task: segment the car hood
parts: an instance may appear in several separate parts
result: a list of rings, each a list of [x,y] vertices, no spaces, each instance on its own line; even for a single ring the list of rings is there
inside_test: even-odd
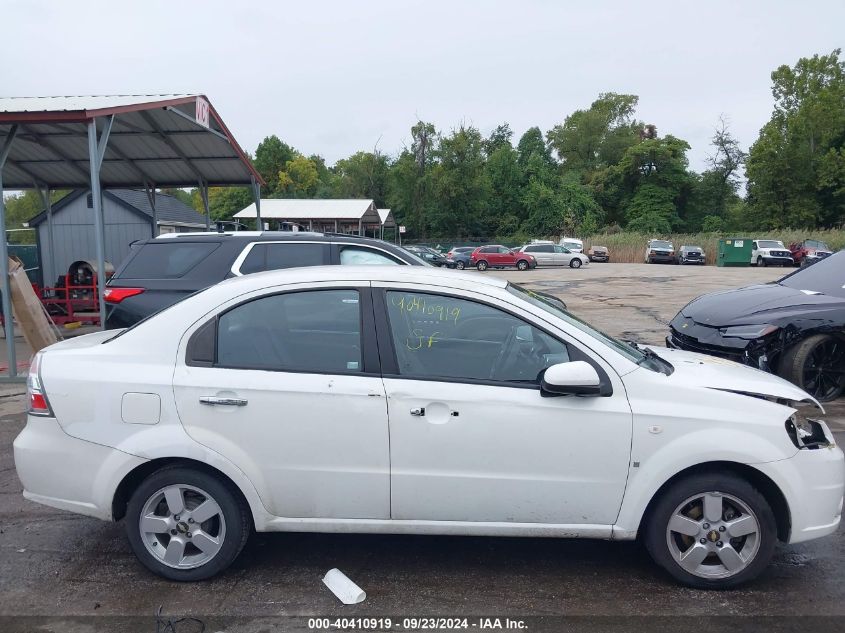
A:
[[[783,318],[790,318],[810,312],[837,309],[845,310],[845,299],[828,295],[799,290],[778,283],[755,285],[733,290],[710,293],[696,298],[681,310],[681,315],[703,325],[714,327],[763,323],[768,323]]]
[[[656,354],[667,361],[674,367],[670,380],[689,386],[694,386],[775,400],[785,400],[793,403],[804,402],[813,404],[824,412],[823,406],[809,394],[797,386],[779,377],[754,368],[721,358],[673,349],[649,346]]]

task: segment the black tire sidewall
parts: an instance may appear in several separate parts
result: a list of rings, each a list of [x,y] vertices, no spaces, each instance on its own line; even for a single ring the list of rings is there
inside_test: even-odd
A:
[[[825,334],[816,334],[807,337],[801,340],[786,350],[778,364],[778,375],[803,389],[803,381],[804,367],[808,359],[810,354],[817,345],[825,341],[830,336]],[[840,390],[840,392],[829,398],[819,401],[831,401],[836,399],[841,396],[844,390]]]
[[[521,260],[517,262],[517,269],[521,271],[527,270],[528,268],[528,264],[525,260]]]
[[[192,581],[205,580],[218,574],[230,566],[242,549],[249,535],[251,526],[249,512],[231,485],[213,475],[187,467],[166,467],[148,476],[136,489],[130,498],[125,519],[128,539],[131,547],[142,564],[155,574],[176,581]],[[138,526],[139,518],[144,505],[150,496],[160,489],[173,484],[193,485],[207,492],[220,505],[226,525],[226,533],[222,547],[215,557],[203,566],[192,569],[175,569],[163,564],[148,552],[142,540]]]
[[[570,263],[570,267],[576,269],[581,267],[581,263],[579,259],[572,259]]]
[[[767,567],[777,543],[777,526],[773,512],[765,497],[747,481],[736,475],[715,473],[693,475],[671,484],[649,509],[649,515],[644,518],[645,529],[644,542],[653,560],[678,581],[691,587],[702,589],[729,589],[753,580]],[[750,565],[737,575],[723,579],[707,579],[692,575],[677,564],[670,552],[666,540],[666,527],[676,507],[686,499],[694,495],[710,491],[716,491],[737,497],[753,510],[759,523],[761,541],[755,558]]]
[[[487,269],[488,265],[486,261],[482,260],[477,263],[476,267],[479,271],[483,271]]]
[[[462,270],[465,268],[465,264],[462,262],[460,262],[456,264],[456,268],[460,270]]]

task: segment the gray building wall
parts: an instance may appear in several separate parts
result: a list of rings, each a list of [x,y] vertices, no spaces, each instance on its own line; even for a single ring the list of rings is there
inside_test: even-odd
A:
[[[53,213],[54,253],[50,252],[47,219],[37,226],[44,285],[53,286],[60,275],[66,274],[70,264],[78,260],[88,260],[96,262],[96,249],[94,211],[87,206],[88,195],[81,195],[64,207]],[[117,269],[129,252],[131,242],[141,239],[149,239],[152,235],[151,222],[104,195],[103,202],[105,225],[105,259]]]

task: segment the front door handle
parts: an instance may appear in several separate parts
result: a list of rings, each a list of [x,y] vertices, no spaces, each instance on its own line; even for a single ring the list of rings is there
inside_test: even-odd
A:
[[[425,408],[423,407],[417,407],[419,408],[414,408],[410,410],[410,415],[418,417],[424,417],[425,415]]]
[[[226,397],[203,396],[198,399],[201,404],[211,405],[232,406],[245,406],[249,403],[246,399]]]

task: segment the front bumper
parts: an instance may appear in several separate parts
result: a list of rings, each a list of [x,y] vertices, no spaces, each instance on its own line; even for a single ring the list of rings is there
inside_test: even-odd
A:
[[[799,450],[795,456],[784,460],[752,465],[771,479],[783,493],[789,508],[791,526],[788,543],[798,543],[829,535],[836,531],[841,521],[845,488],[845,457],[841,449],[835,446],[810,450]]]
[[[657,254],[653,255],[649,255],[648,260],[655,263],[673,263],[676,261],[674,255],[662,254]]]
[[[793,266],[795,262],[791,256],[762,256],[762,258],[766,264],[770,265]]]
[[[56,508],[105,520],[112,520],[112,501],[118,485],[131,470],[147,461],[115,449],[75,438],[65,433],[55,418],[28,416],[26,425],[13,443],[15,467],[24,489],[23,496],[32,501]]]
[[[608,261],[609,257],[609,255],[605,254],[590,254],[589,257],[590,261],[595,262],[604,262]]]

